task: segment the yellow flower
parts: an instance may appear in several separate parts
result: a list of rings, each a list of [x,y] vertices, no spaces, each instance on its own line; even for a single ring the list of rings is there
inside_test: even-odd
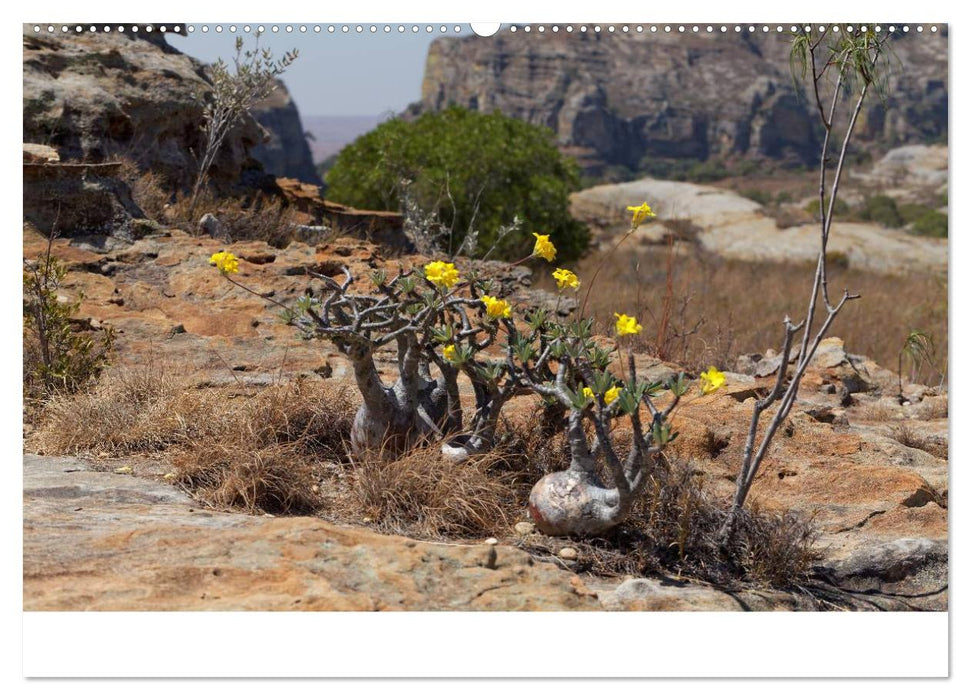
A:
[[[556,281],[558,289],[562,290],[567,287],[574,289],[577,289],[579,285],[579,279],[573,272],[567,269],[557,268],[552,275]]]
[[[238,272],[238,260],[231,252],[221,251],[212,255],[209,262],[218,269],[220,273],[228,275]]]
[[[614,386],[607,390],[604,396],[605,403],[609,405],[618,399],[621,392],[620,387]]]
[[[583,387],[582,392],[583,397],[590,400],[594,399],[595,395],[591,388],[587,387]]]
[[[713,366],[710,366],[707,372],[701,373],[700,378],[702,383],[701,386],[703,394],[708,394],[715,391],[725,384],[725,375]]]
[[[649,205],[644,201],[640,206],[628,206],[626,210],[632,212],[632,220],[631,225],[635,228],[639,226],[645,219],[656,216]]]
[[[450,363],[455,363],[458,361],[459,357],[454,344],[450,344],[452,345],[445,346],[443,350],[443,355],[444,359]]]
[[[424,271],[425,277],[432,283],[447,289],[455,285],[458,281],[459,274],[454,264],[441,261],[433,261],[424,266]]]
[[[629,335],[635,335],[641,332],[643,328],[641,324],[637,323],[636,318],[622,314],[614,313],[617,319],[615,328],[618,336],[621,337]]]
[[[490,296],[482,296],[480,300],[486,305],[486,312],[490,319],[507,318],[511,317],[511,307],[506,301]]]
[[[549,262],[553,261],[557,252],[555,247],[550,241],[548,235],[542,235],[534,232],[533,234],[536,239],[533,252],[534,256],[543,258]]]

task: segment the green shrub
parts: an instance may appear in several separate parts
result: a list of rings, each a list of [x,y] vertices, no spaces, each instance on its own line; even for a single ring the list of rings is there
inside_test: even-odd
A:
[[[873,221],[891,228],[898,228],[902,226],[904,222],[894,199],[886,195],[874,195],[865,199],[860,211],[860,217],[866,221]]]
[[[25,400],[34,401],[47,398],[57,391],[75,392],[83,388],[107,366],[113,339],[112,329],[105,329],[100,335],[100,342],[96,343],[93,333],[83,330],[73,318],[80,306],[80,299],[70,302],[59,300],[57,292],[65,274],[65,268],[49,251],[37,262],[25,261],[23,273],[23,388]]]
[[[741,195],[746,198],[756,202],[763,206],[767,206],[772,203],[773,198],[770,192],[755,188],[750,188],[741,191]]]
[[[934,209],[928,208],[913,220],[912,225],[912,231],[918,235],[937,238],[948,238],[948,216]]]
[[[518,217],[524,225],[497,243],[495,256],[513,260],[529,255],[534,242],[533,231],[551,236],[563,260],[577,259],[588,246],[589,233],[585,225],[573,219],[568,212],[569,193],[579,188],[579,169],[573,160],[559,153],[551,130],[496,113],[484,114],[453,106],[442,112],[425,114],[413,121],[394,119],[383,123],[342,150],[326,176],[329,198],[361,208],[401,210],[403,197],[413,200],[423,211],[435,213],[453,237],[443,245],[454,253],[470,231],[478,231],[475,253],[487,252],[497,241],[501,228]]]
[[[850,207],[845,201],[837,197],[833,210],[834,216],[847,216],[850,212]],[[819,221],[819,200],[814,198],[805,206],[804,210],[809,214],[813,215],[816,220]],[[828,208],[829,202],[828,195],[825,199],[824,205]]]

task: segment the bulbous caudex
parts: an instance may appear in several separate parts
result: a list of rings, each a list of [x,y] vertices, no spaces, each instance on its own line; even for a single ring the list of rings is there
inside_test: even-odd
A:
[[[626,518],[635,499],[647,482],[663,445],[654,443],[655,425],[662,426],[678,401],[678,394],[663,413],[653,406],[647,391],[641,396],[652,415],[651,430],[645,435],[637,409],[629,414],[632,431],[632,444],[624,460],[617,454],[610,432],[610,421],[619,414],[615,405],[606,405],[600,396],[593,405],[578,409],[566,392],[564,362],[559,370],[555,384],[533,388],[554,398],[570,409],[567,432],[571,461],[567,470],[546,475],[534,485],[529,498],[529,512],[538,529],[545,534],[554,536],[603,534],[619,524]],[[613,486],[605,486],[597,474],[598,459],[605,463],[613,481]],[[588,419],[593,423],[595,436],[591,446],[583,425]],[[637,387],[633,358],[629,355],[630,377],[629,387]]]

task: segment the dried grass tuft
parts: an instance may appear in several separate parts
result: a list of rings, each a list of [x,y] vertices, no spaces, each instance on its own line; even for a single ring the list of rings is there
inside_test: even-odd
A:
[[[351,474],[350,498],[346,505],[364,520],[372,523],[382,531],[405,535],[430,538],[454,537],[475,538],[500,535],[511,527],[510,514],[523,510],[522,487],[518,488],[516,475],[501,456],[493,453],[475,457],[461,464],[454,464],[443,458],[439,444],[417,449],[393,462],[368,457],[354,462]]]

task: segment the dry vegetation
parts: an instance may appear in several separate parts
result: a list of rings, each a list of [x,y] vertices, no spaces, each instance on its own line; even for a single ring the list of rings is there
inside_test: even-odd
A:
[[[668,286],[668,247],[659,247],[657,251],[633,254],[629,251],[591,255],[578,266],[581,280],[590,278],[602,261],[605,267],[589,297],[588,309],[606,329],[613,324],[614,311],[636,315],[646,329],[639,337],[640,348],[698,371],[712,364],[722,368],[733,368],[738,355],[779,347],[783,317],[788,313],[795,319],[805,313],[806,291],[812,280],[813,265],[771,264],[729,260],[687,246],[674,253],[670,282]],[[940,369],[946,371],[947,325],[947,278],[936,274],[896,276],[836,265],[831,271],[830,289],[841,290],[845,285],[863,297],[848,304],[835,322],[830,334],[844,338],[848,352],[869,356],[883,367],[896,367],[899,348],[909,332],[917,328],[931,336],[937,349],[936,368],[925,366],[916,381],[937,386],[941,381]]]
[[[430,539],[507,538],[515,522],[525,519],[529,491],[542,474],[567,467],[569,457],[562,433],[535,404],[520,405],[502,425],[497,450],[457,466],[443,459],[437,445],[428,445],[394,461],[348,459],[345,444],[355,406],[349,391],[327,380],[298,380],[263,388],[186,386],[169,367],[154,365],[140,370],[116,368],[90,393],[58,396],[47,404],[44,419],[28,440],[28,449],[46,454],[85,454],[101,458],[162,453],[174,466],[174,481],[208,507],[285,515],[317,515],[343,524],[364,525],[384,532]],[[746,519],[736,559],[741,567],[726,570],[714,539],[727,503],[710,488],[699,471],[678,460],[661,470],[636,506],[633,516],[607,539],[576,541],[535,536],[524,546],[535,553],[551,555],[566,544],[581,550],[581,568],[601,575],[671,573],[727,584],[791,586],[804,579],[814,558],[812,526],[794,515],[752,514]]]

